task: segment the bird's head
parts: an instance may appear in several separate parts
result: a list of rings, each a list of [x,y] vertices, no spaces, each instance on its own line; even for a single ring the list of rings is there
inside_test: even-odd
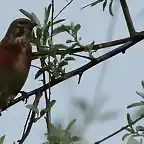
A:
[[[5,36],[5,40],[6,39],[10,42],[17,42],[15,43],[19,42],[24,41],[29,41],[31,40],[32,32],[33,28],[37,25],[36,23],[29,20],[29,19],[24,18],[21,18],[14,20],[10,25]]]

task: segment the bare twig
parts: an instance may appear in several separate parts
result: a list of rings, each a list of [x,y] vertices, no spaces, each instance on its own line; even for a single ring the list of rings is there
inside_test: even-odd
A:
[[[57,84],[70,78],[77,75],[82,72],[83,72],[100,63],[120,53],[124,53],[127,49],[144,39],[144,31],[141,32],[136,35],[140,35],[137,38],[137,39],[129,41],[121,46],[120,46],[117,48],[103,55],[88,63],[83,66],[72,71],[67,73],[60,77],[51,81],[50,84],[51,88],[52,87]],[[28,98],[33,95],[39,90],[42,91],[44,91],[49,88],[49,83],[47,83],[47,84],[36,89],[29,92],[28,93],[26,96],[26,98]],[[23,97],[21,96],[17,98],[13,101],[14,102],[9,103],[7,107],[3,108],[2,111],[3,111],[15,104],[23,100]]]
[[[136,34],[134,33],[136,32],[134,27],[133,24],[129,11],[126,1],[127,0],[120,0],[120,1],[122,8],[125,18],[127,25],[130,35]]]
[[[83,58],[90,60],[95,60],[96,58],[88,56],[81,55],[77,54],[72,54],[72,55]]]
[[[23,144],[23,143],[29,134],[31,130],[33,124],[35,120],[35,116],[36,112],[33,110],[30,117],[28,114],[28,117],[26,121],[26,124],[28,123],[28,126],[26,127],[28,128],[24,128],[25,130],[23,134],[21,139],[19,140],[18,141],[19,144]],[[36,94],[33,104],[36,108],[37,107],[39,102],[42,95],[41,91],[37,91]],[[28,120],[29,118],[29,124],[28,121]]]
[[[73,1],[74,0],[69,0],[71,1],[67,3],[58,13],[54,18],[55,19],[68,7]]]
[[[127,125],[121,128],[115,132],[104,138],[99,141],[95,142],[94,144],[99,144],[110,138],[115,135],[121,132],[132,125],[133,125],[139,121],[144,118],[144,115],[141,116]]]

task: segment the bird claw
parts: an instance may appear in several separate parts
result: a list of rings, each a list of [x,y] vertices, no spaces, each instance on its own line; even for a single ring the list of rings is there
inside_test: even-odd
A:
[[[27,102],[28,98],[27,97],[28,93],[24,91],[20,91],[19,94],[20,92],[23,98],[22,101],[25,101],[25,105]]]

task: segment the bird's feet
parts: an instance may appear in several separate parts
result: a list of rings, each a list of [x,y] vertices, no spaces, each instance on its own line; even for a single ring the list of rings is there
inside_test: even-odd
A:
[[[25,101],[25,105],[27,103],[28,97],[27,98],[28,94],[28,93],[24,91],[20,91],[19,94],[20,92],[23,98],[22,101]]]

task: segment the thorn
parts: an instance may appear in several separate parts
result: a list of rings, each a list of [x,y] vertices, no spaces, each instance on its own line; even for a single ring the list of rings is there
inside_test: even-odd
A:
[[[25,101],[25,105],[27,102],[28,98],[27,97],[28,93],[24,91],[20,91],[19,94],[20,92],[23,98],[22,101]]]
[[[79,75],[78,84],[80,84],[80,82],[83,72],[79,72]]]
[[[122,54],[126,54],[125,53],[126,50],[122,51]]]

